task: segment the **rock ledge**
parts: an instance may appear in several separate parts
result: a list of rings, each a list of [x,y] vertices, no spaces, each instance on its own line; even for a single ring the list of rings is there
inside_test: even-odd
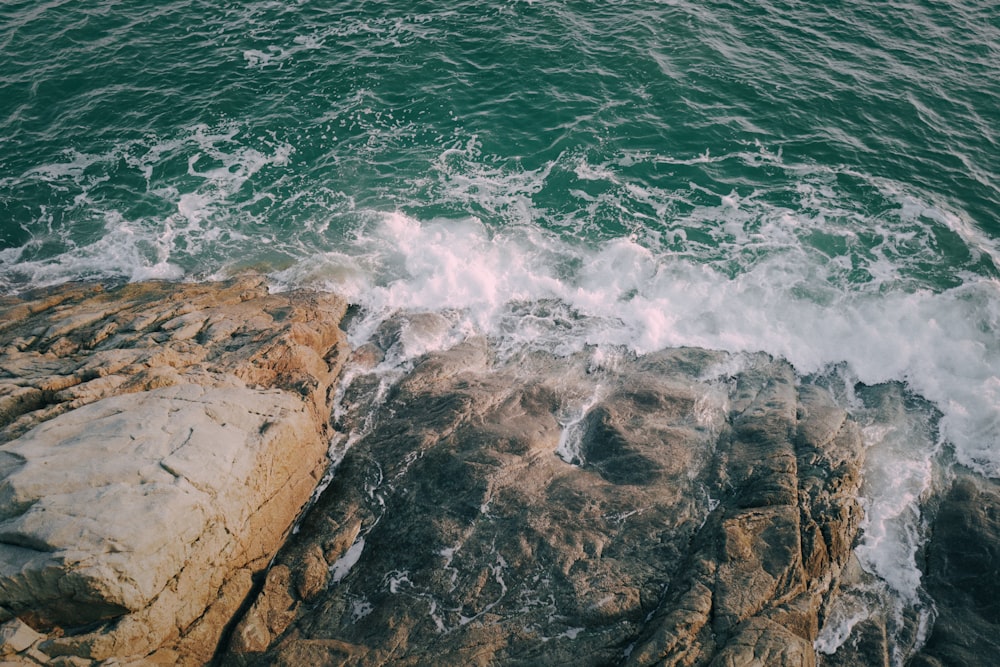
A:
[[[327,463],[329,398],[347,349],[339,324],[346,305],[335,296],[318,294],[270,294],[260,277],[247,277],[220,283],[193,285],[146,283],[105,290],[99,285],[69,285],[0,301],[0,548],[0,620],[5,620],[2,652],[26,663],[81,664],[105,660],[195,664],[210,660],[222,630],[251,589],[253,575],[265,568],[315,487]]]

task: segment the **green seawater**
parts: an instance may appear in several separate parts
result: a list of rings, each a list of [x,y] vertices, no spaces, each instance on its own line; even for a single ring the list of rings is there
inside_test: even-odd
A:
[[[833,1],[820,3],[660,0],[444,2],[208,2],[201,0],[6,0],[0,4],[0,295],[76,279],[211,280],[248,267],[266,273],[274,289],[304,287],[339,291],[360,307],[349,334],[359,344],[399,309],[439,312],[452,327],[443,333],[407,331],[390,356],[400,364],[478,332],[489,336],[501,356],[539,348],[559,355],[588,350],[597,371],[618,356],[685,344],[786,357],[802,375],[825,378],[862,424],[874,408],[853,392],[858,383],[900,382],[930,408],[896,417],[894,429],[865,431],[871,445],[861,563],[883,580],[901,605],[925,610],[915,554],[924,534],[917,502],[930,486],[934,467],[955,461],[1000,478],[1000,2],[993,0]],[[839,641],[833,630],[817,646],[832,651]]]
[[[9,289],[55,275],[132,274],[136,266],[167,261],[185,275],[205,275],[238,260],[292,261],[340,246],[379,213],[401,211],[421,219],[476,217],[491,229],[530,224],[590,243],[635,234],[648,246],[684,254],[734,275],[769,251],[770,239],[742,243],[699,214],[726,196],[739,198],[750,231],[780,210],[804,217],[796,242],[846,264],[838,282],[859,286],[877,280],[868,266],[886,254],[906,288],[948,288],[961,282],[964,272],[995,276],[993,258],[968,237],[993,242],[999,234],[1000,12],[996,2],[905,3],[555,2],[134,3],[136,2],[6,2],[0,9],[0,211],[0,277]],[[67,254],[83,252],[125,225],[135,236],[120,258],[74,266]],[[929,213],[901,215],[900,199],[910,197]]]

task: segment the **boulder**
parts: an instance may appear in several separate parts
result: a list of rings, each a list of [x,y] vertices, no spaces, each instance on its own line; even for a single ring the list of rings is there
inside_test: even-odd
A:
[[[311,495],[328,462],[330,399],[348,349],[339,326],[346,304],[330,294],[269,294],[262,278],[250,276],[217,283],[186,285],[147,283],[107,288],[97,285],[69,285],[0,300],[0,566],[0,604],[8,616],[43,636],[22,659],[70,664],[107,660],[201,664],[211,659],[224,626],[250,593],[254,576],[265,569]]]

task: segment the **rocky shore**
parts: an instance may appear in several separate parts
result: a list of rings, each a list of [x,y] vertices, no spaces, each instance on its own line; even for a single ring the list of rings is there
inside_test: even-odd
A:
[[[408,370],[386,374],[384,360],[408,329],[444,326],[434,314],[401,315],[352,353],[340,328],[348,306],[335,295],[269,292],[262,278],[250,276],[212,284],[67,285],[0,299],[0,656],[10,664],[435,665],[701,665],[992,665],[999,655],[1000,492],[995,482],[962,472],[925,503],[932,534],[925,553],[925,586],[937,609],[923,649],[900,656],[877,612],[857,623],[833,656],[817,652],[815,643],[840,592],[868,579],[853,555],[863,514],[859,494],[867,449],[861,429],[824,388],[799,378],[787,363],[761,354],[737,360],[721,352],[685,348],[602,360],[586,353],[561,359],[540,352],[500,359],[488,340],[476,338],[422,357]],[[313,494],[329,466],[332,442],[337,472],[321,493]]]

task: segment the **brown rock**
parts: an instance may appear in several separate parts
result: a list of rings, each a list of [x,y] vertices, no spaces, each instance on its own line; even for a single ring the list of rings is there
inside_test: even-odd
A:
[[[276,560],[291,573],[284,595],[268,590],[261,599],[274,597],[295,614],[288,627],[267,626],[268,645],[233,642],[223,660],[233,664],[471,665],[608,664],[812,665],[820,612],[850,554],[861,512],[855,500],[863,452],[858,428],[821,388],[799,385],[787,364],[755,356],[737,377],[706,380],[727,356],[700,350],[674,350],[621,361],[613,370],[588,368],[587,359],[532,355],[495,365],[484,341],[470,341],[452,350],[428,355],[389,392],[374,424],[346,455],[333,480]],[[345,393],[345,425],[361,428],[368,402],[379,396],[379,378],[361,373]],[[331,572],[324,588],[313,585],[321,552]],[[236,634],[264,626],[253,611],[237,625]]]
[[[220,283],[193,285],[146,283],[106,289],[98,285],[71,285],[0,300],[0,536],[0,604],[50,636],[40,646],[42,659],[202,663],[212,656],[221,631],[251,589],[253,573],[264,569],[312,492],[327,462],[329,399],[347,348],[338,326],[346,305],[336,297],[318,294],[270,294],[261,278],[247,277]]]

